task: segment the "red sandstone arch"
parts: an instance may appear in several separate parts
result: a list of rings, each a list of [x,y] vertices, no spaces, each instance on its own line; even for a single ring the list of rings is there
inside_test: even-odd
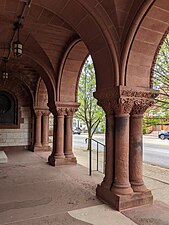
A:
[[[77,85],[80,74],[83,64],[85,60],[88,55],[88,51],[86,47],[82,41],[78,40],[77,40],[72,43],[69,46],[67,50],[64,55],[60,70],[58,82],[58,86],[57,91],[58,89],[57,97],[58,101],[65,102],[74,102],[78,99],[76,99],[77,95]]]
[[[35,103],[35,107],[48,108],[47,106],[48,100],[48,95],[46,86],[43,80],[42,79],[41,77],[38,82],[36,90]]]
[[[32,103],[33,101],[32,96],[29,89],[24,83],[25,82],[18,82],[18,79],[16,77],[12,77],[10,80],[5,82],[6,83],[0,84],[0,90],[8,92],[12,95],[14,96],[16,102],[17,100],[18,104],[18,109],[21,105],[26,106],[24,105],[32,107]]]
[[[44,49],[40,45],[37,41],[35,37],[34,38],[30,32],[29,27],[29,26],[25,25],[26,28],[22,30],[20,39],[25,40],[24,45],[24,54],[22,58],[18,60],[13,60],[13,55],[11,52],[9,59],[8,67],[22,63],[22,65],[26,64],[27,66],[29,59],[27,58],[31,58],[30,67],[30,68],[34,69],[33,64],[37,66],[37,68],[39,63],[39,68],[42,67],[45,72],[41,72],[42,78],[46,81],[46,85],[49,86],[47,91],[51,93],[51,99],[56,97],[55,96],[54,91],[53,92],[55,77],[55,72],[52,64],[49,58]],[[14,29],[11,29],[15,20],[16,20],[16,17],[14,13],[17,13],[17,3],[16,5],[16,9],[13,4],[12,6],[14,7],[12,16],[11,13],[7,10],[1,5],[2,9],[0,15],[1,20],[2,22],[1,27],[1,31],[3,34],[0,38],[0,52],[2,57],[7,56],[9,51],[9,46],[2,43],[9,42],[10,33],[9,31],[13,32],[11,31]],[[12,59],[12,64],[11,61],[11,57]],[[14,71],[11,72],[14,74]]]
[[[37,74],[38,73],[45,83],[47,90],[49,98],[48,99],[49,102],[55,102],[56,93],[55,86],[53,79],[51,75],[47,69],[48,68],[45,68],[43,64],[40,63],[38,58],[34,57],[30,54],[27,54],[25,57],[27,58],[27,62],[29,60],[31,65],[37,72],[38,70]],[[24,59],[24,55],[23,58]]]
[[[128,50],[125,68],[126,70],[126,75],[122,83],[128,86],[143,87],[150,88],[150,81],[151,69],[154,58],[158,49],[159,44],[165,33],[168,28],[169,14],[169,2],[164,0],[158,0],[156,1],[149,1],[142,11],[141,15],[136,24],[138,24],[133,34],[130,35],[130,43],[128,47]]]
[[[58,16],[64,21],[70,25],[80,37],[87,47],[92,57],[95,66],[96,74],[97,85],[97,89],[107,87],[111,87],[119,83],[119,72],[118,58],[114,42],[118,42],[117,32],[114,24],[115,20],[111,21],[108,15],[105,11],[105,7],[101,2],[100,6],[102,7],[97,7],[97,2],[89,2],[85,3],[84,1],[57,1],[57,5],[52,1],[45,2],[41,1],[41,5],[37,0],[33,2],[33,5],[42,6],[46,10]],[[115,38],[112,34],[112,30],[115,31]],[[103,21],[100,20],[100,14],[102,15]],[[96,13],[94,12],[93,7],[96,7]],[[103,80],[103,76],[107,78]],[[110,1],[104,1],[107,3]],[[75,12],[77,13],[70,13]]]

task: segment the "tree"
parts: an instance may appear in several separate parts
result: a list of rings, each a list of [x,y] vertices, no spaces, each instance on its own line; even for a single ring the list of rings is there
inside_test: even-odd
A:
[[[151,108],[147,110],[147,115],[151,115],[153,118],[150,119],[149,116],[144,117],[144,121],[143,127],[146,123],[148,126],[152,125],[163,124],[168,123],[169,111],[169,35],[167,35],[163,43],[157,56],[153,71],[152,85],[154,90],[158,90],[159,94],[157,98],[156,97],[156,102],[154,106]],[[147,120],[148,118],[148,122],[144,122],[147,121]]]
[[[93,96],[93,92],[95,92],[96,88],[95,70],[94,69],[93,63],[90,56],[88,58],[85,63],[80,77],[78,88],[78,103],[80,103],[79,110],[75,113],[75,117],[82,121],[86,124],[88,133],[88,138],[91,139],[92,137],[99,125],[103,120],[105,114],[104,113],[103,109],[97,105],[97,101]],[[90,146],[88,141],[88,150]]]
[[[169,105],[169,35],[167,35],[162,45],[158,55],[157,56],[156,62],[154,67],[153,70],[153,76],[152,80],[153,84],[153,88],[156,90],[159,90],[159,95],[157,99],[156,106],[157,109],[160,108],[160,110],[166,113],[166,108],[168,111]]]

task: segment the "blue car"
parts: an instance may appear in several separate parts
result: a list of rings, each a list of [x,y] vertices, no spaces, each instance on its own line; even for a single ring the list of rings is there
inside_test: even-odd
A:
[[[158,138],[163,139],[161,140],[168,139],[169,139],[169,131],[162,131],[158,134]]]

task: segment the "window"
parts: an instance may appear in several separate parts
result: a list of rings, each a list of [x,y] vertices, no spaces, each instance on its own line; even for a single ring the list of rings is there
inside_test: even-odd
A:
[[[0,91],[0,128],[18,128],[18,110],[17,103],[14,97],[9,93],[5,91]]]

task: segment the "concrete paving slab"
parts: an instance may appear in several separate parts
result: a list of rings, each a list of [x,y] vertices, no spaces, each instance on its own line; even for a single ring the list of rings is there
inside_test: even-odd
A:
[[[68,210],[73,210],[100,204],[100,201],[96,198],[95,193],[96,184],[92,177],[88,177],[88,170],[80,165],[74,166],[67,166],[51,167],[38,155],[34,153],[25,151],[21,153],[16,151],[15,154],[8,152],[9,158],[9,164],[1,164],[0,169],[0,225],[13,224],[32,224],[49,224],[53,225],[58,224],[87,224],[85,223],[71,222],[72,218],[67,213]],[[47,215],[54,215],[57,214],[54,218],[58,218],[59,223],[51,219]],[[50,223],[44,222],[43,217],[49,218],[49,222]],[[58,215],[62,215],[62,220],[59,220],[60,216]],[[37,223],[33,221],[37,218]],[[39,221],[38,218],[42,218]],[[70,217],[70,223],[68,222]],[[74,218],[73,221],[77,221]]]
[[[8,161],[8,159],[4,151],[0,151],[0,163],[7,163]]]
[[[59,214],[51,215],[41,217],[37,217],[34,219],[22,220],[9,223],[5,223],[5,225],[91,225],[91,224],[80,221],[72,217],[67,213],[63,213]]]
[[[72,216],[72,217],[85,222],[95,225],[137,225],[133,221],[128,218],[127,218],[122,214],[121,213],[116,211],[104,204],[101,204],[101,205],[85,208],[72,211],[67,212]]]
[[[130,219],[120,213],[104,205],[96,198],[95,193],[97,184],[101,182],[104,175],[93,171],[92,176],[88,176],[88,169],[80,165],[68,166],[62,166],[52,167],[47,164],[47,159],[50,153],[34,153],[27,151],[11,151],[7,152],[8,159],[8,163],[4,163],[0,164],[0,225],[63,225],[69,224],[72,225],[83,225],[87,224],[104,225],[132,225],[137,222]],[[147,186],[153,191],[154,199],[160,200],[169,204],[168,194],[169,192],[169,183],[168,185],[169,170],[154,167],[150,165],[145,167],[145,181]],[[167,220],[157,219],[153,219],[153,212],[151,217],[150,222],[156,220],[159,225],[168,225]],[[137,220],[139,225],[154,225],[153,223],[144,224],[144,213],[143,211],[139,218],[143,218],[143,220]],[[87,155],[83,153],[82,157],[78,157],[78,162],[88,162]],[[160,209],[161,217],[169,209],[165,207]],[[68,212],[72,213],[76,212],[76,217],[71,217]],[[87,217],[90,221],[86,220],[85,212],[87,213]],[[83,218],[77,215],[82,214]],[[84,209],[88,211],[83,212]]]
[[[155,201],[153,205],[148,205],[132,209],[124,211],[123,210],[123,214],[131,219],[135,222],[140,225],[169,225],[169,206],[161,202],[159,202]]]

